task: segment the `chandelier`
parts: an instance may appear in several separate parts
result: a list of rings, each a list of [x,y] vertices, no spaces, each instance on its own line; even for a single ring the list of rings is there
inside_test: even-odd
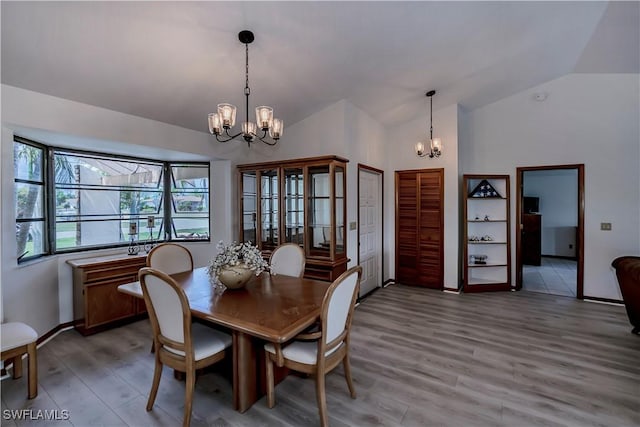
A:
[[[282,135],[284,125],[282,120],[273,117],[273,108],[266,106],[260,106],[255,108],[256,116],[256,122],[249,122],[249,97],[250,93],[249,80],[249,55],[248,50],[249,44],[254,41],[254,33],[248,30],[243,30],[238,35],[239,41],[245,44],[246,60],[245,72],[246,82],[244,91],[245,97],[245,120],[242,124],[241,131],[235,134],[231,134],[230,130],[235,125],[237,108],[233,104],[223,103],[217,105],[217,112],[208,114],[208,120],[209,130],[211,134],[215,135],[218,142],[227,142],[241,136],[247,142],[248,146],[257,140],[271,146],[275,145]]]
[[[437,92],[434,90],[426,92],[426,96],[430,99],[430,131],[429,148],[428,152],[425,148],[425,144],[421,140],[415,144],[415,152],[419,157],[423,157],[428,156],[429,158],[440,157],[442,150],[442,143],[440,138],[433,138],[432,110],[433,100],[433,96]]]

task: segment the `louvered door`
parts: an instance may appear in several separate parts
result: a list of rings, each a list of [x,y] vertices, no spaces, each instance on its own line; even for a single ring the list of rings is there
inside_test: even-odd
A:
[[[444,260],[443,255],[443,198],[444,194],[443,169],[430,169],[415,171],[396,171],[396,282],[403,284],[421,286],[437,289],[443,289]]]

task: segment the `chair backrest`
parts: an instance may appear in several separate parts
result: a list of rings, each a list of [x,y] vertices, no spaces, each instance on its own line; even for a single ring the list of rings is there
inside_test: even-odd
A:
[[[304,273],[306,260],[303,249],[297,243],[286,243],[277,247],[272,253],[270,258],[271,274],[279,274],[296,277],[302,277]]]
[[[174,353],[192,354],[191,329],[191,314],[188,300],[182,288],[167,274],[152,268],[146,267],[139,270],[139,277],[147,310],[149,315],[154,335],[154,341],[163,346],[168,347]]]
[[[174,243],[162,243],[152,249],[147,256],[147,266],[163,272],[169,275],[193,270],[193,259],[189,250],[184,246]]]
[[[323,336],[322,340],[325,347],[325,351],[333,348],[337,346],[347,339],[350,330],[352,317],[359,290],[362,268],[359,266],[355,266],[346,271],[337,278],[328,289],[325,295],[322,305],[321,316]]]

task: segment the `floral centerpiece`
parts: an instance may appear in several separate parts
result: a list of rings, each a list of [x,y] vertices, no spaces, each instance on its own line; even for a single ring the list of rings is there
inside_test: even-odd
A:
[[[227,288],[240,288],[244,286],[252,274],[259,275],[262,271],[269,270],[270,266],[264,259],[258,247],[251,244],[251,242],[239,243],[234,242],[228,245],[221,241],[217,245],[218,253],[209,265],[208,272],[211,277],[217,277]]]

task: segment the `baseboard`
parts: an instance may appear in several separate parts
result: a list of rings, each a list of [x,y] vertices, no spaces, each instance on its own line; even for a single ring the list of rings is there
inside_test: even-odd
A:
[[[460,294],[461,292],[461,288],[456,288],[444,287],[442,292],[455,294]]]
[[[38,346],[42,345],[47,341],[51,339],[56,335],[64,330],[70,329],[74,326],[74,322],[73,321],[69,322],[63,323],[55,327],[38,338],[36,342]]]
[[[584,301],[591,302],[607,304],[616,305],[624,305],[624,302],[621,300],[612,299],[595,297],[588,296],[584,296],[583,299]]]
[[[382,287],[385,288],[392,284],[396,284],[395,279],[391,278],[383,282]]]

